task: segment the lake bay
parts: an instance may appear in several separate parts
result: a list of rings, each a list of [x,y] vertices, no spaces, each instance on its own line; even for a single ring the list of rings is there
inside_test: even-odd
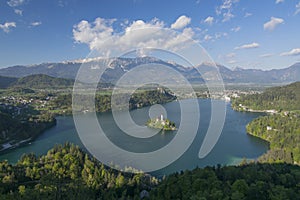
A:
[[[221,135],[217,143],[211,152],[203,159],[198,158],[199,151],[210,121],[211,103],[211,99],[198,99],[200,110],[200,120],[197,134],[192,144],[184,154],[177,160],[165,168],[152,172],[153,175],[159,176],[182,170],[192,169],[198,166],[201,167],[220,164],[225,165],[232,165],[237,164],[243,160],[243,158],[250,159],[256,159],[268,150],[268,143],[258,138],[248,135],[245,128],[246,124],[262,114],[256,113],[251,113],[239,112],[232,110],[230,103],[226,104],[227,112],[224,127]],[[10,162],[14,163],[20,158],[22,154],[33,152],[38,155],[44,154],[56,144],[62,144],[68,141],[83,147],[76,130],[72,116],[59,116],[57,119],[57,125],[41,134],[36,140],[29,144],[6,152],[0,156],[0,160],[6,159]],[[135,138],[124,134],[120,128],[115,123],[111,113],[102,113],[98,115],[98,121],[108,138],[119,147],[135,152],[146,152],[158,149],[169,143],[173,139],[176,132],[168,132],[164,134],[159,133],[150,138]],[[167,113],[167,117],[176,123],[176,127],[180,125],[180,115],[179,102],[175,101],[163,105]],[[130,111],[131,116],[136,124],[143,126],[149,118],[149,107],[146,107]],[[180,101],[189,104],[189,99]],[[84,114],[88,117],[90,114]],[[187,134],[190,130],[186,130]]]

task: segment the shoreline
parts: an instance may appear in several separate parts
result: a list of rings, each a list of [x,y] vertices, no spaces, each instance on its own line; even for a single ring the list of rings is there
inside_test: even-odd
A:
[[[28,138],[16,141],[17,140],[11,140],[6,142],[2,144],[1,143],[2,149],[0,149],[0,154],[5,154],[7,151],[12,150],[17,148],[28,144],[34,141],[35,139],[46,131],[56,126],[56,119],[54,116],[54,120],[51,122],[46,123],[42,123],[46,125],[43,129],[38,131],[38,133],[37,133],[32,136]]]
[[[5,149],[4,148],[2,152],[0,149],[0,154],[4,154],[8,151],[13,150],[19,147],[29,144],[29,143],[34,141],[36,138],[37,137],[42,134],[49,129],[55,126],[56,126],[56,124],[42,131],[37,135],[29,140],[20,144],[21,145],[16,145],[13,147]],[[54,118],[61,116],[71,116],[75,113],[70,112],[66,112],[64,113],[60,113],[55,115]],[[220,99],[206,98],[199,97],[195,99],[203,99],[220,100],[226,102],[224,99]],[[88,112],[77,112],[74,114],[86,114],[90,112]],[[246,133],[254,137],[255,137],[257,136],[252,135],[248,133]],[[166,131],[175,131],[173,130],[163,130]],[[169,101],[165,103],[169,103],[174,101],[170,101]],[[129,109],[132,110],[138,109],[140,108],[136,108],[134,109]],[[98,113],[106,113],[104,112],[95,112]],[[257,137],[262,140],[264,140],[264,139]],[[230,103],[232,102],[227,102]],[[177,100],[173,100],[175,101]],[[260,113],[262,113],[261,111]],[[177,130],[176,128],[175,130]],[[232,109],[232,106],[231,107]]]

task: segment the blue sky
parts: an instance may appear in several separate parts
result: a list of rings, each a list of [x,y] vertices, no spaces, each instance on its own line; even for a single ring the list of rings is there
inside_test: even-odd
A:
[[[142,42],[135,35],[127,35],[123,32],[136,27],[140,28],[147,27],[170,28],[178,31],[178,39],[183,34],[199,42],[216,62],[232,68],[236,67],[261,69],[284,68],[300,61],[300,0],[200,0],[172,1],[144,0],[65,0],[0,0],[0,68],[20,64],[35,64],[45,62],[58,62],[68,60],[84,59],[92,49],[111,48],[116,48],[124,45],[124,38],[130,37],[130,45],[126,39],[126,45],[133,46]],[[107,37],[115,37],[113,45],[100,43]],[[173,42],[166,37],[166,42],[151,45],[163,47]],[[143,44],[150,44],[145,38]]]

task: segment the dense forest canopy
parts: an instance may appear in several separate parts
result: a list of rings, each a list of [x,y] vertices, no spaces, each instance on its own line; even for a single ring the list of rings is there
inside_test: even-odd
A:
[[[33,88],[37,89],[56,88],[60,88],[73,87],[74,82],[75,81],[71,79],[59,78],[55,78],[47,75],[41,74],[35,74],[37,75],[32,75],[20,78],[12,85],[15,87]]]
[[[287,199],[299,199],[300,193],[299,187],[300,177],[300,167],[287,164],[267,164],[245,163],[239,166],[225,166],[207,167],[203,169],[198,168],[194,170],[177,173],[167,176],[160,180],[150,175],[141,173],[135,174],[120,172],[105,166],[92,157],[87,154],[77,146],[68,143],[64,145],[59,145],[48,151],[46,155],[38,157],[33,154],[24,155],[17,164],[12,165],[3,160],[0,164],[0,199],[110,199],[151,199],[155,200],[160,199],[180,199],[184,200],[197,199]]]
[[[265,117],[260,117],[254,120],[247,125],[247,132],[253,135],[261,138],[270,142],[270,149],[266,154],[262,156],[259,160],[263,162],[284,162],[291,163],[300,164],[300,111],[291,111],[278,114],[263,116]]]
[[[279,111],[282,110],[288,111],[293,110],[300,110],[300,82],[296,82],[285,86],[268,88],[262,94],[244,95],[243,95],[239,98],[237,98],[232,101],[232,105],[234,109],[240,110],[242,109],[240,105],[250,108],[254,110],[267,110],[274,109]]]
[[[285,86],[268,88],[262,94],[244,95],[239,98],[234,99],[232,103],[232,107],[237,110],[246,111],[263,111],[274,110],[269,114],[255,119],[247,125],[247,132],[252,135],[262,138],[270,143],[270,150],[265,154],[259,158],[259,161],[264,162],[283,162],[296,164],[300,164],[300,82],[296,82]]]

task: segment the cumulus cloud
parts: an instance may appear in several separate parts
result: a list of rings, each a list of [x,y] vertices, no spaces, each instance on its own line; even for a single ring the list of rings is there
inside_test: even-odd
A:
[[[236,32],[240,31],[241,27],[239,26],[232,28],[231,31]]]
[[[299,1],[298,4],[296,4],[295,8],[296,6],[296,10],[294,14],[294,15],[298,15],[296,14],[300,13],[300,3]]]
[[[239,2],[239,0],[223,0],[222,6],[221,4],[220,6],[216,8],[216,14],[218,15],[222,15],[223,17],[222,23],[223,22],[224,22],[228,21],[234,17],[233,13],[232,15],[233,5]]]
[[[14,9],[14,12],[19,15],[22,16],[23,15],[23,11],[19,9]]]
[[[29,25],[34,26],[38,26],[42,24],[40,21],[35,21],[37,22],[33,22]]]
[[[9,0],[11,1],[7,1],[7,4],[11,7],[16,7],[21,5],[26,1],[24,0]]]
[[[189,24],[190,24],[191,20],[192,19],[184,15],[180,16],[171,26],[172,29],[181,29],[185,27]]]
[[[204,23],[211,25],[213,24],[214,20],[215,19],[211,16],[208,16],[204,21]]]
[[[16,23],[14,22],[7,22],[3,24],[0,24],[0,30],[1,28],[4,32],[8,33],[9,32],[11,28],[15,28],[16,27]]]
[[[119,29],[118,31],[114,29],[114,24],[119,22],[114,19],[108,19],[98,18],[93,22],[89,22],[84,20],[73,26],[73,35],[75,42],[80,43],[87,44],[91,50],[96,50],[103,56],[110,56],[116,53],[121,53],[126,50],[132,49],[155,48],[162,48],[171,49],[175,51],[184,48],[188,45],[190,45],[190,40],[194,35],[194,31],[190,28],[187,27],[180,31],[172,31],[166,26],[164,22],[155,18],[148,22],[141,20],[134,21],[123,26],[123,32],[119,34]],[[184,27],[189,23],[185,20],[185,23],[177,19],[175,23],[171,25],[174,28]],[[188,17],[181,18],[181,19],[185,19]]]
[[[284,20],[280,18],[271,17],[270,21],[266,22],[263,26],[265,30],[273,31],[276,27],[277,26],[285,22],[284,21]]]
[[[300,55],[300,48],[295,48],[293,49],[288,52],[284,52],[279,55],[281,56],[295,56]]]
[[[241,45],[242,46],[235,47],[236,50],[241,49],[247,49],[258,48],[260,45],[258,43],[254,42],[253,43]]]
[[[283,3],[285,1],[283,0],[276,0],[276,4]]]

